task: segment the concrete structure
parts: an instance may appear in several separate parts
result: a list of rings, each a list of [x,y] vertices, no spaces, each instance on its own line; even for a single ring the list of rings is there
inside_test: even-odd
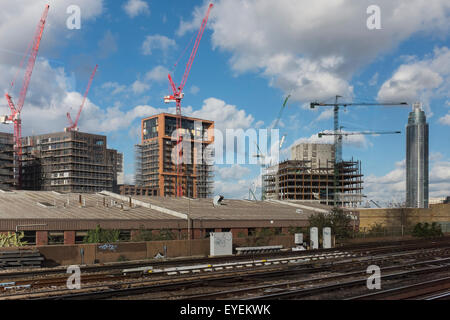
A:
[[[428,138],[429,130],[424,111],[421,108],[419,103],[415,103],[413,106],[413,110],[409,115],[406,131],[406,207],[428,208],[428,202],[429,193],[428,189],[429,182],[428,171],[428,155],[429,151],[428,144]]]
[[[131,239],[143,229],[159,234],[160,230],[169,230],[178,238],[202,239],[208,237],[210,232],[232,232],[233,237],[243,237],[254,234],[263,228],[271,228],[275,234],[283,233],[287,234],[291,228],[308,226],[308,216],[318,212],[327,212],[332,208],[321,205],[282,201],[272,201],[224,200],[222,205],[214,207],[211,199],[198,199],[137,196],[132,197],[106,192],[91,194],[82,194],[76,193],[62,194],[52,191],[22,191],[0,192],[0,232],[25,231],[26,241],[41,245],[62,243],[71,244],[75,242],[81,243],[88,230],[95,229],[97,225],[105,229],[119,229],[123,239]]]
[[[333,204],[335,196],[334,193],[334,160],[329,160],[322,162],[319,158],[313,165],[313,160],[288,160],[274,166],[267,168],[263,176],[263,188],[266,199],[297,200],[305,200],[317,202],[324,204]],[[344,161],[338,164],[338,189],[336,195],[336,199],[339,205],[347,207],[356,207],[362,200],[362,184],[361,161]]]
[[[136,146],[136,173],[135,182],[136,186],[152,189],[154,194],[162,196],[176,196],[176,188],[177,171],[175,162],[176,156],[176,132],[176,115],[163,113],[142,119],[141,144]],[[205,150],[214,140],[213,132],[214,122],[202,119],[182,117],[183,153],[183,159],[181,181],[184,196],[195,198],[204,198],[212,196],[213,180],[213,166],[203,162],[202,156]]]
[[[292,146],[291,149],[291,160],[310,161],[310,166],[315,169],[320,167],[328,162],[334,163],[335,157],[334,144],[303,143]]]
[[[5,133],[0,132],[0,189],[5,190],[10,190],[14,188],[16,182],[14,179],[14,139],[13,134]]]
[[[22,189],[29,190],[51,190],[59,192],[79,192],[86,193],[106,190],[117,191],[117,173],[123,169],[117,166],[121,158],[116,150],[107,148],[107,136],[85,133],[76,131],[66,132],[54,133],[28,137],[23,138],[22,179]]]

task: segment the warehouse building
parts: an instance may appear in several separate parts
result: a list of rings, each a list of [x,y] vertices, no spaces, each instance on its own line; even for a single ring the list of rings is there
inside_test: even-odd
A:
[[[178,238],[203,239],[209,236],[210,232],[231,231],[234,237],[247,236],[267,227],[277,233],[282,232],[286,234],[290,228],[307,227],[309,215],[320,212],[328,212],[332,208],[318,204],[306,204],[273,200],[267,201],[231,200],[225,199],[218,205],[214,205],[212,199],[169,198],[141,196],[129,197],[105,191],[100,193],[90,194],[69,193],[64,194],[53,191],[1,191],[0,196],[0,232],[25,232],[25,240],[30,244],[44,245],[49,244],[66,244],[81,243],[89,230],[93,230],[98,226],[104,229],[119,229],[121,239],[132,240],[142,230],[152,230],[156,235],[163,230],[169,230]]]
[[[135,166],[136,170],[135,181],[136,187],[144,187],[150,189],[151,195],[168,196],[175,196],[177,187],[177,167],[171,154],[175,152],[176,140],[171,136],[176,130],[176,115],[161,113],[141,120],[141,144],[135,146],[136,162]],[[202,157],[207,147],[214,142],[213,130],[215,122],[202,119],[183,117],[181,122],[183,141],[189,144],[189,150],[183,150],[183,161],[180,178],[183,195],[194,198],[206,198],[212,196],[213,188],[213,166],[204,162]]]

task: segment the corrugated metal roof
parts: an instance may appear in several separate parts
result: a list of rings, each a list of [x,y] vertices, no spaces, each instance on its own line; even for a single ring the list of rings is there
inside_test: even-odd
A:
[[[106,195],[98,194],[82,194],[81,206],[79,200],[80,193],[62,194],[50,191],[16,191],[12,193],[0,193],[0,230],[15,230],[17,225],[21,225],[20,230],[85,230],[92,229],[99,225],[103,228],[130,229],[146,228],[151,229],[166,228],[181,229],[187,227],[187,220],[183,218],[189,215],[195,227],[210,228],[238,228],[271,226],[275,227],[284,226],[304,226],[309,215],[315,213],[312,206],[310,211],[307,204],[300,209],[286,203],[265,201],[231,200],[225,199],[222,205],[214,207],[211,199],[196,199],[160,197],[133,196],[132,200],[139,200],[130,207],[126,197],[115,194]],[[45,224],[45,226],[27,226],[25,225]]]
[[[16,191],[13,193],[0,193],[0,219],[60,219],[64,220],[75,219],[108,219],[119,220],[123,219],[127,220],[132,219],[149,219],[156,220],[161,219],[168,220],[177,218],[171,215],[147,208],[139,206],[129,208],[128,203],[111,198],[96,194],[82,194],[82,205],[79,204],[79,194],[60,194],[49,191]],[[45,202],[52,206],[45,206],[37,204]],[[102,204],[105,200],[105,206]]]

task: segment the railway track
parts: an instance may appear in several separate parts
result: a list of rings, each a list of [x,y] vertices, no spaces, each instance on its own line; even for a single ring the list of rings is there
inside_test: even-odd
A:
[[[249,257],[261,260],[270,257],[287,257],[295,255],[309,255],[312,251],[296,252],[286,251],[285,252],[273,253],[269,254],[265,253],[250,255],[244,255],[221,257],[183,258],[175,258],[168,260],[149,260],[129,262],[110,263],[91,265],[80,265],[81,273],[93,273],[117,270],[121,270],[127,268],[135,268],[144,267],[149,265],[156,266],[163,266],[168,267],[183,264],[183,265],[207,263],[223,263],[249,259]],[[371,252],[376,254],[376,250],[400,250],[425,244],[423,240],[403,240],[400,241],[368,242],[366,243],[341,246],[330,249],[322,249],[314,250],[313,252],[318,254],[337,251],[351,251],[357,253],[365,254]],[[19,270],[14,271],[0,272],[0,282],[15,279],[23,279],[27,277],[48,276],[62,274],[66,274],[66,268],[62,267],[49,268],[26,270],[23,271]],[[433,244],[427,243],[428,247],[445,243],[450,243],[450,237],[443,237],[432,241]],[[421,247],[426,248],[426,246]]]
[[[422,282],[390,289],[349,298],[348,300],[397,300],[402,299],[425,300],[443,300],[450,299],[450,275],[449,277],[445,277]]]
[[[172,291],[209,286],[238,283],[254,280],[258,281],[281,278],[287,278],[319,272],[343,270],[359,266],[372,264],[376,262],[382,264],[388,261],[395,263],[400,259],[426,258],[430,256],[447,256],[446,260],[426,260],[417,264],[411,263],[393,266],[398,269],[417,266],[421,264],[440,263],[449,262],[450,247],[444,247],[440,249],[436,248],[425,252],[421,249],[408,252],[390,254],[384,253],[377,256],[353,258],[339,261],[329,261],[319,260],[297,265],[265,265],[258,269],[238,272],[234,271],[225,271],[214,274],[206,274],[191,276],[171,276],[169,280],[162,278],[148,277],[142,277],[134,281],[122,282],[117,281],[124,275],[117,274],[115,278],[105,279],[103,275],[92,275],[91,281],[96,282],[114,281],[107,284],[103,283],[93,286],[83,288],[84,292],[78,292],[66,290],[50,290],[32,293],[27,292],[1,296],[2,299],[10,299],[25,298],[30,299],[43,297],[51,299],[103,299],[118,296],[132,295],[171,290]],[[49,280],[43,280],[42,286],[49,285]],[[66,282],[67,277],[57,280]],[[352,274],[361,274],[365,269]],[[81,279],[84,284],[89,278]]]

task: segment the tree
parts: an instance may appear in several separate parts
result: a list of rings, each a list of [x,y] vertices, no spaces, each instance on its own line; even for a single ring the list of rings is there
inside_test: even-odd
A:
[[[341,208],[334,207],[331,212],[327,213],[319,213],[312,215],[308,217],[310,227],[317,227],[320,231],[325,227],[329,227],[332,229],[332,233],[336,236],[337,239],[347,238],[350,237],[350,227],[351,217],[346,214]]]

